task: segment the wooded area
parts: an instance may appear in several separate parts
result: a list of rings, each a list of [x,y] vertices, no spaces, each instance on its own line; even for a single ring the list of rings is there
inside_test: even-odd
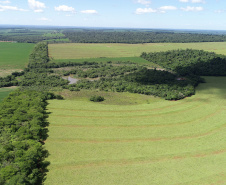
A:
[[[213,52],[208,52],[201,50],[197,50],[188,49],[184,50],[175,50],[164,52],[154,52],[148,53],[142,52],[141,57],[147,60],[155,63],[161,66],[166,69],[171,70],[177,73],[178,75],[183,76],[189,76],[193,75],[204,76],[225,76],[226,74],[226,57],[223,55],[216,54]]]
[[[222,42],[226,41],[226,35],[217,35],[207,34],[189,33],[185,33],[163,32],[129,32],[131,31],[120,32],[114,31],[116,32],[109,32],[93,30],[87,31],[67,31],[67,30],[63,32],[66,37],[69,38],[70,41],[74,43],[126,43],[130,44],[145,43],[180,43],[201,42]]]
[[[32,28],[18,28],[16,29],[11,29],[10,28],[8,32],[4,31],[9,29],[2,29],[3,33],[0,29],[0,41],[12,41],[24,43],[37,43],[43,41],[51,43],[66,43],[70,42],[75,43],[126,43],[130,44],[143,43],[180,43],[203,42],[226,42],[226,34],[217,34],[213,31],[214,32],[194,32],[175,30],[143,30],[123,29],[119,30],[115,29],[83,29],[61,28],[36,29]]]
[[[51,97],[51,94],[38,92],[32,91],[26,91],[16,90],[9,95],[0,105],[0,144],[0,184],[42,184],[45,179],[48,164],[50,163],[44,160],[48,155],[48,151],[43,148],[44,141],[45,141],[48,135],[48,131],[47,127],[49,123],[47,121],[48,114],[46,111],[47,102],[46,100]]]

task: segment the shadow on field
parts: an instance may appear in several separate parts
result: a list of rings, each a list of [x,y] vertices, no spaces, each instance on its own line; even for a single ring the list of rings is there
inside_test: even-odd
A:
[[[224,58],[216,57],[213,59],[211,59],[207,61],[199,61],[196,63],[191,63],[190,65],[184,66],[177,66],[174,71],[178,74],[184,76],[192,75],[205,76],[226,76],[226,59]]]
[[[177,80],[177,75],[174,74],[167,71],[163,71],[154,69],[143,69],[137,72],[131,73],[125,76],[125,80],[129,82],[135,82],[139,84],[146,85],[166,84],[169,85],[176,84],[181,87],[185,85],[187,83],[183,82],[186,80]]]
[[[214,95],[224,99],[226,99],[226,60],[225,58],[215,57],[215,58],[208,61],[200,61],[195,64],[192,64],[185,67],[179,66],[176,67],[175,70],[176,73],[182,76],[190,76],[188,75],[202,76],[205,80],[206,84],[200,85],[198,89],[203,93],[205,94]]]

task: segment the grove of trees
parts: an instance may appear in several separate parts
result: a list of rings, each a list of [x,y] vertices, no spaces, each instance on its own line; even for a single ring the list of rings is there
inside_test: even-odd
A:
[[[226,76],[226,56],[222,55],[216,54],[213,52],[209,52],[201,50],[185,49],[187,50],[175,50],[164,52],[153,52],[149,53],[143,52],[141,55],[141,57],[147,60],[155,63],[161,66],[166,69],[174,71],[176,73],[181,76],[190,76],[194,75],[201,76]]]

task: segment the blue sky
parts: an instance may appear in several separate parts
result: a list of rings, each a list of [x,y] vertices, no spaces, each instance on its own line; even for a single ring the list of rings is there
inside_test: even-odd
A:
[[[197,29],[220,30],[226,30],[226,0],[0,0],[0,24],[27,25],[42,25],[65,26],[88,27],[112,27],[135,28],[152,28],[175,29]]]

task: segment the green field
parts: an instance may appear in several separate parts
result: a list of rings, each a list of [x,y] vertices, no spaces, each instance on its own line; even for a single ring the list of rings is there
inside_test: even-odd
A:
[[[85,44],[81,43],[53,44],[49,44],[49,55],[55,59],[81,59],[90,58],[111,57],[109,58],[118,57],[138,57],[143,52],[152,52],[165,51],[177,49],[185,49],[187,48],[192,49],[196,49],[214,52],[218,54],[222,54],[226,55],[226,42],[212,42],[208,43],[204,42],[205,43],[162,43],[140,44]]]
[[[226,133],[226,83],[225,85],[226,77],[205,77],[207,83],[201,84],[197,87],[196,95],[179,101],[166,101],[161,99],[143,95],[124,93],[93,92],[93,94],[100,94],[104,96],[106,100],[101,103],[94,103],[89,101],[88,98],[92,93],[87,91],[75,92],[62,92],[61,94],[65,96],[67,100],[49,100],[48,111],[51,112],[49,119],[50,124],[49,129],[49,137],[46,142],[46,147],[50,154],[48,159],[51,163],[45,184],[50,185],[64,184],[71,185],[77,184],[81,185],[96,184],[119,185],[132,184],[147,185],[152,184],[156,185],[179,184],[195,185],[220,184],[226,184],[226,141],[225,137]]]
[[[16,87],[6,87],[4,88],[0,88],[0,102],[6,97],[7,97],[9,93],[13,91],[15,88]]]
[[[28,62],[29,55],[33,49],[35,45],[34,44],[24,43],[16,43],[0,42],[0,69],[22,69],[25,67]]]

